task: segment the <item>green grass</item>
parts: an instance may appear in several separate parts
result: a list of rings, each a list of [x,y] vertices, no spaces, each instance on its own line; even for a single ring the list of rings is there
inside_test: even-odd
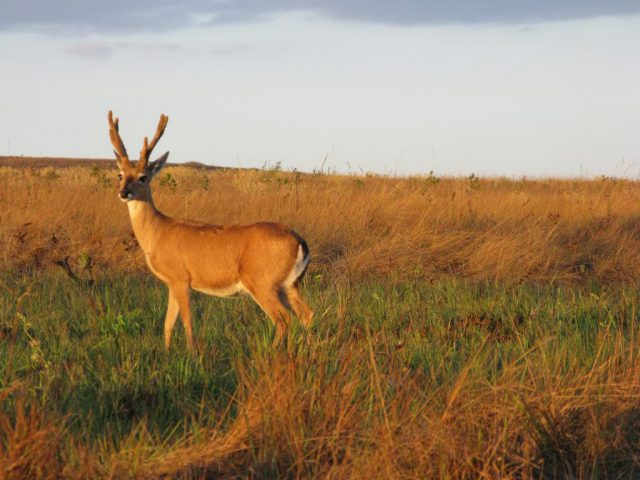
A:
[[[80,462],[79,444],[107,466],[112,460],[110,455],[139,444],[158,455],[187,438],[196,443],[200,432],[229,428],[237,413],[236,397],[244,375],[254,378],[266,375],[262,366],[283,355],[295,362],[295,379],[304,391],[355,377],[359,408],[364,412],[359,428],[365,430],[378,422],[394,423],[385,416],[403,401],[408,409],[427,408],[442,418],[455,401],[457,384],[468,383],[488,389],[507,384],[527,392],[553,390],[561,379],[586,378],[601,368],[611,373],[624,358],[620,351],[634,352],[638,336],[638,291],[632,286],[510,285],[453,280],[351,285],[345,281],[309,276],[304,291],[317,316],[309,333],[295,325],[285,343],[276,352],[271,348],[272,328],[258,307],[248,298],[223,300],[194,293],[192,299],[197,356],[187,354],[181,325],[177,323],[170,352],[164,350],[162,332],[167,290],[147,274],[116,274],[100,277],[92,286],[76,282],[60,272],[40,274],[0,273],[0,388],[3,410],[14,419],[19,401],[26,402],[62,429],[60,454],[64,463]],[[406,403],[402,391],[407,384],[422,396]],[[264,474],[284,474],[281,466],[261,467]],[[550,464],[550,454],[541,454],[540,473]],[[348,363],[358,371],[348,378],[342,365]],[[513,405],[527,401],[521,392],[513,395]],[[455,474],[454,468],[443,464],[445,476]],[[630,456],[622,471],[627,472],[634,464]],[[590,473],[605,468],[596,461]]]

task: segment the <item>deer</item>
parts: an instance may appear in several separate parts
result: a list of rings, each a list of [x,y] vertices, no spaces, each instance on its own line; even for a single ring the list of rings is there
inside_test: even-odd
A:
[[[108,111],[109,133],[119,172],[119,197],[127,206],[134,235],[143,252],[148,269],[168,287],[168,302],[164,324],[164,342],[166,350],[170,348],[172,331],[179,315],[183,323],[188,351],[194,352],[190,298],[191,290],[219,297],[250,295],[275,325],[274,346],[280,343],[291,320],[290,310],[305,328],[312,322],[313,312],[301,297],[300,282],[310,261],[310,252],[306,241],[295,231],[279,223],[262,222],[245,225],[216,225],[169,217],[158,210],[154,203],[151,190],[151,181],[165,166],[169,155],[168,151],[155,160],[149,161],[152,152],[163,134],[168,123],[168,117],[162,114],[151,142],[145,136],[139,158],[135,163],[130,160],[119,132],[119,120]]]

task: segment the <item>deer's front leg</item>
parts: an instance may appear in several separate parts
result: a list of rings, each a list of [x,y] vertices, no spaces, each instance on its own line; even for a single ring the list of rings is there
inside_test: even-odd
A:
[[[179,306],[176,298],[173,292],[171,287],[169,287],[168,302],[167,310],[165,319],[164,324],[164,340],[166,349],[168,350],[170,346],[171,334],[177,318],[179,310]]]
[[[192,352],[194,351],[194,346],[192,328],[192,320],[190,308],[190,291],[188,283],[182,283],[180,284],[172,284],[170,288],[174,295],[178,305],[180,313],[180,315],[185,331],[188,350]]]

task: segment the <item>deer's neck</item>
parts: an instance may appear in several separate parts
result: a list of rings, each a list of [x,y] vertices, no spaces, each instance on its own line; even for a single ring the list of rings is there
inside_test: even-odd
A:
[[[153,250],[157,236],[165,218],[156,208],[150,195],[148,199],[134,200],[128,202],[127,204],[134,233],[138,242],[147,255]]]

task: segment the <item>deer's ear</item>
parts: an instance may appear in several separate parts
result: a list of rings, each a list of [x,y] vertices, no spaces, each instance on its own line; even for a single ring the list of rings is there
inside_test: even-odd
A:
[[[147,167],[147,171],[150,176],[153,176],[159,172],[164,167],[169,155],[168,151],[157,159],[149,163]]]

